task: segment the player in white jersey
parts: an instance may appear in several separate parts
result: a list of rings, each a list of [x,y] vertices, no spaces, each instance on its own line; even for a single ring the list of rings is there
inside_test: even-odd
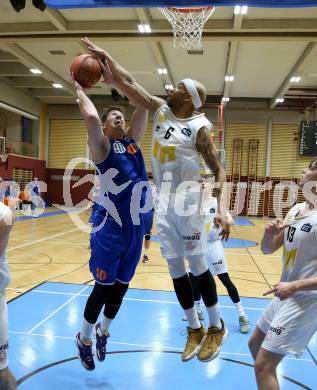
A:
[[[200,156],[214,173],[216,181],[220,184],[218,189],[217,198],[220,204],[221,189],[225,179],[225,172],[221,166],[216,149],[210,135],[211,124],[203,114],[196,111],[205,103],[206,90],[202,83],[189,79],[182,79],[176,89],[169,94],[167,101],[151,95],[140,86],[127,71],[114,61],[110,55],[85,38],[83,42],[92,53],[101,59],[105,82],[109,81],[126,96],[136,104],[155,112],[154,119],[152,161],[154,183],[157,189],[156,220],[157,229],[161,244],[162,255],[167,261],[177,297],[188,319],[189,324],[187,342],[182,357],[183,362],[197,356],[200,361],[210,361],[219,355],[220,348],[227,336],[227,330],[220,316],[215,282],[208,268],[206,258],[206,242],[203,213],[200,212]],[[199,321],[194,305],[193,293],[185,266],[185,256],[189,261],[191,270],[197,280],[209,317],[209,327],[207,332]],[[224,214],[219,212],[218,216],[223,226],[222,235],[227,238],[231,229]]]
[[[232,301],[235,305],[238,313],[239,322],[240,333],[247,333],[249,330],[249,324],[247,316],[242,305],[238,291],[236,287],[229,276],[227,262],[222,242],[220,238],[221,228],[215,219],[217,208],[217,199],[209,196],[206,201],[205,210],[205,219],[207,235],[207,260],[209,269],[213,276],[217,275],[223,285],[225,286]],[[200,301],[201,297],[194,278],[190,272],[189,277],[193,288],[195,305],[199,318],[203,317],[203,313]],[[202,188],[206,187],[204,178],[202,181]],[[231,226],[234,222],[231,216],[229,219]],[[185,315],[182,320],[187,320]]]
[[[249,342],[249,347],[255,361],[255,372],[259,390],[269,389],[274,390],[280,389],[276,373],[277,366],[287,353],[299,356],[306,347],[312,337],[317,330],[317,159],[314,159],[304,171],[299,186],[303,188],[306,201],[300,204],[296,204],[289,212],[283,222],[278,219],[266,226],[264,235],[262,239],[261,248],[264,254],[271,254],[284,245],[283,260],[283,269],[280,282],[265,294],[273,293],[275,297],[263,313]]]
[[[9,283],[10,279],[6,253],[6,249],[8,242],[9,236],[12,226],[13,219],[12,212],[9,207],[0,202],[0,390],[16,390],[16,382],[14,377],[8,367],[8,322],[7,305],[5,295],[5,290]]]

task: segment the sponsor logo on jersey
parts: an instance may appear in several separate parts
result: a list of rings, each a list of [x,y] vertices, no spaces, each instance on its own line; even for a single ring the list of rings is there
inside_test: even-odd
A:
[[[269,332],[272,332],[278,334],[276,335],[280,335],[285,328],[278,326],[276,327],[271,327],[269,328]]]
[[[211,214],[213,214],[217,211],[216,210],[215,208],[211,208],[210,211]]]
[[[118,141],[116,141],[115,143],[114,141],[113,148],[114,152],[117,153],[121,154],[126,152],[126,149],[122,143]]]
[[[133,154],[137,153],[138,149],[137,145],[135,144],[129,144],[127,147],[127,151],[129,154]]]
[[[304,224],[301,228],[301,231],[303,231],[307,233],[309,233],[311,231],[312,227],[313,226],[309,223]]]
[[[214,263],[213,264],[212,262],[213,266],[221,265],[224,263],[222,262],[224,261],[220,260]]]
[[[161,113],[159,115],[159,121],[162,122],[163,122],[167,119],[165,114]]]
[[[154,130],[154,131],[159,132],[160,131],[160,127],[161,126],[157,125]]]
[[[187,128],[183,128],[181,132],[183,132],[181,133],[188,137],[192,136],[191,135],[191,130]]]
[[[201,234],[201,232],[197,232],[199,233],[194,233],[193,235],[189,236],[183,235],[183,240],[188,241],[200,240]]]
[[[184,244],[185,250],[187,251],[191,251],[195,249],[196,245],[193,241],[186,241]]]

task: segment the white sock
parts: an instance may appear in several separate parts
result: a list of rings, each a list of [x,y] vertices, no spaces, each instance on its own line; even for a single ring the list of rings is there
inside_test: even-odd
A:
[[[144,249],[144,255],[148,256],[149,249]]]
[[[209,327],[217,327],[218,329],[222,329],[222,325],[220,320],[219,307],[218,303],[215,304],[215,305],[208,307],[206,305],[206,309],[209,317]]]
[[[80,340],[90,340],[92,339],[92,335],[94,327],[95,324],[92,324],[87,321],[84,319],[83,318],[82,328],[80,334]]]
[[[200,300],[198,301],[193,302],[195,303],[195,307],[197,312],[201,312],[202,310],[201,301]]]
[[[246,316],[245,311],[244,313],[244,309],[241,303],[242,302],[239,302],[235,303],[235,305],[238,311],[239,317],[242,316]]]
[[[186,316],[188,321],[189,327],[193,329],[199,329],[201,326],[201,324],[198,318],[196,307],[195,306],[190,309],[184,310]]]
[[[108,318],[104,315],[103,315],[101,323],[101,329],[102,333],[106,335],[107,334],[109,333],[109,329],[111,324],[113,320]]]

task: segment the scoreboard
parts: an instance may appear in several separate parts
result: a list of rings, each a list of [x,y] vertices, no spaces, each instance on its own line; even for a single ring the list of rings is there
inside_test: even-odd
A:
[[[306,156],[317,156],[317,121],[302,121],[300,125],[300,138],[299,151],[299,155]]]

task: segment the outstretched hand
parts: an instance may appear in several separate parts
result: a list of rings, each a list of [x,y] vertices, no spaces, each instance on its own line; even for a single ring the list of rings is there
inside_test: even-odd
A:
[[[290,226],[289,224],[284,224],[281,219],[280,220],[279,218],[274,221],[267,224],[265,228],[265,234],[271,236],[277,235],[286,228]]]
[[[294,282],[279,282],[279,283],[273,286],[273,288],[263,293],[263,296],[266,296],[270,294],[274,294],[274,296],[279,298],[282,300],[287,298],[294,294],[296,290],[296,286],[295,286]]]
[[[78,91],[82,91],[84,90],[83,86],[79,83],[78,82],[75,78],[74,76],[74,72],[71,72],[70,74],[70,78],[74,88],[76,92]]]
[[[106,52],[102,49],[97,46],[86,37],[81,39],[82,42],[90,53],[92,55],[96,58],[98,59],[102,59],[103,60],[107,58]]]
[[[103,82],[106,84],[112,85],[115,84],[115,79],[107,61],[108,60],[102,60],[100,59],[98,60],[102,71]]]
[[[229,219],[226,215],[218,213],[217,213],[214,219],[214,222],[217,227],[220,227],[221,225],[221,231],[219,235],[221,238],[221,240],[223,240],[227,241],[229,237],[230,233],[230,223]]]

